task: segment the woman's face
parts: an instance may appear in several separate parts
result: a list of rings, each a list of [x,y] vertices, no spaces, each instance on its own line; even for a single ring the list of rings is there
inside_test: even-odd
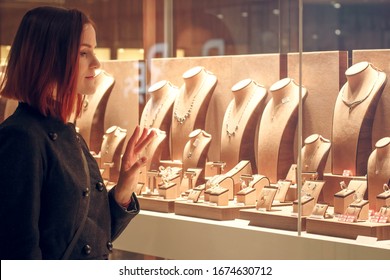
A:
[[[96,57],[94,51],[96,47],[96,34],[95,30],[91,24],[85,24],[81,36],[81,42],[79,52],[79,69],[77,85],[77,93],[87,95],[93,94],[96,89],[96,78],[97,72],[96,70],[100,67],[100,63]]]

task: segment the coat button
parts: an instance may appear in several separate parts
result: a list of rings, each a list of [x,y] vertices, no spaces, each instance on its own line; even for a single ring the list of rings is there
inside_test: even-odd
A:
[[[54,141],[56,141],[58,137],[58,134],[54,132],[50,132],[49,135],[50,139]]]
[[[113,246],[112,242],[108,241],[107,243],[107,247],[110,252],[113,250]]]
[[[84,254],[89,255],[91,254],[91,249],[92,251],[90,244],[89,246],[88,244],[84,246],[83,249],[82,248]]]
[[[83,192],[83,196],[86,197],[88,197],[90,192],[89,188],[86,188]]]
[[[101,192],[103,191],[104,187],[104,186],[103,182],[99,181],[96,183],[96,189]]]

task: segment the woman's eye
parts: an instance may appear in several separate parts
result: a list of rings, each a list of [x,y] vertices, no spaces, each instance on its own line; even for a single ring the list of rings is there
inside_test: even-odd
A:
[[[82,57],[87,55],[87,52],[82,51],[81,53],[80,51],[80,56],[82,56]]]

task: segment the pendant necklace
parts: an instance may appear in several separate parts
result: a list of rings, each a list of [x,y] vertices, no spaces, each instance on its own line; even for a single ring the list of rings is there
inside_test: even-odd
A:
[[[376,155],[375,164],[375,174],[377,175],[382,171],[386,164],[386,160],[385,159],[381,161],[379,160],[378,155]],[[386,168],[385,169],[386,171]]]
[[[187,156],[188,159],[191,158],[194,151],[199,144],[200,140],[198,138],[196,139],[195,139],[193,143],[191,145],[188,153]]]
[[[190,103],[189,107],[185,113],[179,115],[178,111],[178,107],[179,108],[183,106],[180,104],[179,105],[180,97],[174,109],[174,117],[177,121],[178,123],[182,125],[191,114],[196,98],[199,93],[202,89],[204,84],[207,79],[207,75],[206,77],[204,77],[201,84],[194,94],[194,92],[195,90],[192,91],[191,95],[193,95],[192,99]],[[182,94],[184,95],[187,93],[185,92]],[[185,97],[181,98],[184,99],[184,98]]]
[[[254,95],[254,93],[252,93],[241,114],[239,118],[237,123],[234,125],[234,129],[231,129],[230,126],[231,126],[230,122],[231,114],[233,110],[233,107],[235,104],[234,100],[229,106],[227,118],[226,127],[226,132],[229,138],[229,139],[233,136],[235,136],[236,132],[239,128],[239,125],[243,117],[246,110],[252,99]]]
[[[311,155],[305,162],[305,167],[306,171],[309,167],[311,167],[312,162],[314,158],[317,154],[317,152],[318,152],[321,145],[317,145],[317,146],[315,150]]]
[[[349,112],[350,114],[352,110],[360,104],[364,102],[371,94],[375,86],[379,79],[380,75],[380,71],[376,70],[377,72],[377,76],[371,87],[371,88],[366,95],[362,98],[358,100],[352,101],[346,100],[344,96],[346,84],[345,83],[341,90],[341,99],[344,104],[349,108]]]

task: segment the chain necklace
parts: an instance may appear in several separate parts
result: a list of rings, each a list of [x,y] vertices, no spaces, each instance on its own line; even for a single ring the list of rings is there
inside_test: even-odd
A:
[[[152,128],[161,110],[165,103],[168,98],[169,94],[167,94],[164,99],[164,100],[160,102],[159,106],[155,110],[154,114],[150,114],[152,115],[152,119],[150,124],[148,126],[148,117],[151,112],[152,106],[152,102],[148,102],[146,106],[148,107],[143,110],[145,110],[144,127],[151,128]]]
[[[254,93],[252,93],[241,114],[233,130],[230,127],[230,119],[233,108],[233,107],[235,104],[234,100],[229,106],[226,125],[226,132],[229,138],[230,139],[233,135],[234,137],[236,132],[239,128],[239,125],[243,117],[246,110],[252,99],[254,95]]]
[[[380,76],[380,71],[376,70],[377,74],[376,80],[373,83],[370,90],[368,92],[364,97],[358,100],[352,101],[347,100],[344,98],[345,88],[347,84],[348,83],[344,84],[344,85],[341,90],[341,99],[344,104],[349,108],[349,112],[350,114],[352,110],[360,104],[362,103],[370,96],[378,81]]]
[[[317,152],[318,152],[321,145],[318,145],[315,150],[311,155],[305,162],[305,169],[309,169],[307,168],[311,167],[312,162],[314,158],[317,154]]]
[[[289,102],[290,102],[290,98],[287,96],[282,99],[281,103],[280,103],[273,107],[273,109],[271,115],[271,121],[273,121],[276,115],[276,114],[281,106]]]
[[[387,170],[387,168],[383,168],[385,167],[387,162],[386,161],[384,158],[381,163],[379,159],[378,160],[378,155],[376,155],[375,164],[375,174],[378,175],[383,169],[386,170]]]
[[[179,123],[182,125],[186,120],[191,115],[194,104],[196,100],[197,95],[200,93],[206,80],[207,80],[207,75],[202,81],[201,85],[199,87],[196,91],[194,95],[194,92],[195,90],[192,91],[191,95],[193,95],[192,99],[190,103],[189,107],[185,113],[179,115],[178,110],[181,106],[181,104],[179,104],[180,98],[178,98],[178,101],[174,109],[174,117],[177,121]],[[185,92],[184,92],[183,95],[187,93]],[[181,98],[184,99],[184,98],[185,97]]]
[[[193,143],[191,145],[188,153],[187,156],[188,159],[191,158],[194,151],[199,144],[200,140],[198,138],[196,139],[195,139]]]

